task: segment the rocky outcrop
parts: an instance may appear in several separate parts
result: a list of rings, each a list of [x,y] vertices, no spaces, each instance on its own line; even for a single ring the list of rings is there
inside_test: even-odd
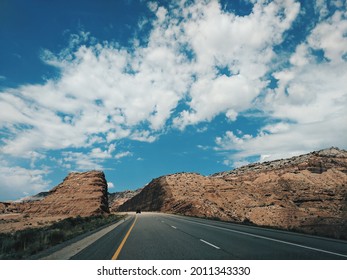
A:
[[[140,193],[129,200],[119,207],[119,211],[133,211],[139,208],[145,211],[158,211],[183,214],[187,215],[205,217],[223,217],[226,219],[230,218],[225,211],[226,209],[220,207],[213,202],[214,198],[219,198],[219,187],[227,184],[224,180],[209,178],[196,173],[179,173],[160,177],[151,181]]]
[[[137,195],[120,206],[118,210],[125,211],[134,210],[138,208],[149,211],[159,211],[219,219],[227,221],[241,222],[292,230],[332,237],[347,239],[347,151],[331,148],[320,151],[287,159],[248,165],[232,171],[219,173],[207,177],[194,173],[180,173],[161,177],[152,181]]]
[[[19,213],[34,216],[86,216],[107,213],[109,212],[107,189],[107,184],[104,173],[100,171],[88,171],[90,172],[71,173],[65,178],[63,182],[48,192],[41,193],[35,196],[21,200],[22,201],[7,203],[0,203],[0,213],[4,214],[15,213]]]
[[[87,216],[99,214],[108,213],[109,211],[107,191],[107,184],[104,173],[100,171],[88,171],[90,172],[71,173],[65,178],[63,182],[54,188],[41,200],[28,202],[24,213],[37,216],[51,216],[55,215],[74,216]]]
[[[48,192],[44,192],[34,196],[26,198],[16,202],[7,203],[0,203],[0,232],[11,232],[30,227],[41,227],[69,217],[84,216],[100,215],[109,213],[107,184],[104,173],[100,171],[88,171],[90,172],[71,173],[65,178],[63,182]]]
[[[135,196],[136,195],[141,192],[142,188],[135,190],[128,190],[120,192],[110,193],[108,195],[109,207],[111,212],[114,211],[118,211],[119,206],[123,204],[128,200]]]
[[[22,203],[4,202],[0,202],[0,214],[13,214],[22,213],[25,209],[25,205]]]

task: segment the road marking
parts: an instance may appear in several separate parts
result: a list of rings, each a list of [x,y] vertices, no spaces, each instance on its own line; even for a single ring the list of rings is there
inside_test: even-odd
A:
[[[177,229],[177,227],[173,226],[171,226],[172,228]]]
[[[130,234],[130,233],[132,230],[137,220],[137,216],[135,216],[135,219],[133,223],[126,234],[118,248],[114,255],[113,254],[112,260],[117,260],[118,257],[126,241]]]
[[[190,221],[183,219],[179,219],[182,220],[183,220],[189,223],[193,223],[209,227],[220,229],[245,235],[254,237],[271,241],[285,244],[289,245],[303,248],[311,250],[320,252],[334,255],[342,257],[347,258],[347,255],[342,254],[329,251],[308,246],[298,244],[281,240],[267,237],[259,235],[248,233],[221,227],[217,226],[209,225],[197,222]]]
[[[202,239],[199,240],[204,243],[217,249],[219,249],[221,248],[217,246]]]
[[[58,260],[67,260],[79,253],[81,251],[89,246],[97,240],[116,228],[126,220],[130,218],[129,217],[125,217],[127,218],[122,219],[116,223],[113,224],[94,233],[72,244],[66,246],[57,251],[56,251],[49,255],[45,256],[39,259]]]

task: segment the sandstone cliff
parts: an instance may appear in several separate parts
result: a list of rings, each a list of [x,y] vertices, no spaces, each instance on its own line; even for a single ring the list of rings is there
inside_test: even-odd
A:
[[[104,173],[100,171],[88,171],[90,172],[71,173],[65,178],[63,182],[48,192],[43,193],[24,200],[20,202],[4,203],[0,203],[0,227],[0,231],[9,231],[21,229],[27,227],[33,227],[40,226],[51,223],[57,220],[69,217],[99,215],[109,213],[107,184]]]
[[[61,215],[76,216],[78,215],[83,216],[98,214],[108,213],[109,211],[107,192],[107,184],[104,173],[100,171],[88,171],[90,172],[71,173],[65,178],[63,182],[51,190],[48,195],[41,200],[28,202],[27,206],[24,212],[28,214],[39,216]]]
[[[219,219],[228,221],[252,223],[257,225],[274,227],[339,238],[347,239],[347,151],[332,148],[283,160],[253,164],[235,170],[220,173],[207,177],[193,173],[182,173],[165,176],[155,179],[138,194],[119,207],[120,211],[134,210],[138,208],[149,211],[159,211]]]

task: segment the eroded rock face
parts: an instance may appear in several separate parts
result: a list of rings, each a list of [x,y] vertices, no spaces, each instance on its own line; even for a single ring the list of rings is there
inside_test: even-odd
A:
[[[122,191],[122,192],[109,193],[108,196],[109,205],[110,211],[118,211],[119,206],[123,204],[128,200],[135,196],[136,195],[141,192],[142,188],[138,189],[133,191],[131,190]]]
[[[0,203],[0,232],[6,232],[20,230],[29,227],[40,227],[51,224],[59,220],[69,217],[98,215],[109,213],[107,184],[104,173],[100,171],[88,171],[90,172],[71,173],[65,178],[63,182],[48,192],[42,193],[32,197],[26,198],[16,202],[6,203]]]
[[[223,172],[207,177],[193,173],[182,173],[164,176],[154,180],[144,188],[141,192],[118,208],[122,211],[136,210],[138,207],[145,211],[159,211],[204,217],[215,218],[227,221],[244,222],[260,225],[300,231],[313,234],[347,239],[347,152],[336,148],[332,148],[288,159],[249,165],[229,172]]]
[[[0,202],[0,214],[13,214],[22,213],[25,209],[25,204],[21,203],[4,202]]]
[[[99,171],[88,171],[90,172],[71,173],[65,178],[63,182],[48,192],[39,199],[30,199],[19,202],[5,203],[0,203],[0,213],[21,213],[33,216],[86,216],[98,214],[108,213],[109,211],[107,192],[107,183],[103,172]]]
[[[100,171],[88,171],[90,172],[71,173],[65,178],[63,182],[51,190],[47,196],[43,200],[29,202],[27,207],[24,212],[33,215],[51,215],[86,216],[98,214],[108,213],[109,211],[107,192],[107,184],[104,173]]]

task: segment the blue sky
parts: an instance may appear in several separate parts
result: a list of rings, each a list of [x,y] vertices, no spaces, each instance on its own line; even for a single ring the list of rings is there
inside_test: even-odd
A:
[[[185,171],[199,172],[206,175],[255,162],[288,157],[332,146],[347,149],[347,22],[346,1],[338,0],[296,1],[292,0],[266,1],[243,0],[235,1],[83,1],[4,0],[0,4],[0,201],[16,199],[50,189],[59,183],[69,172],[96,169],[104,170],[111,192],[141,187],[153,178],[166,174]]]

